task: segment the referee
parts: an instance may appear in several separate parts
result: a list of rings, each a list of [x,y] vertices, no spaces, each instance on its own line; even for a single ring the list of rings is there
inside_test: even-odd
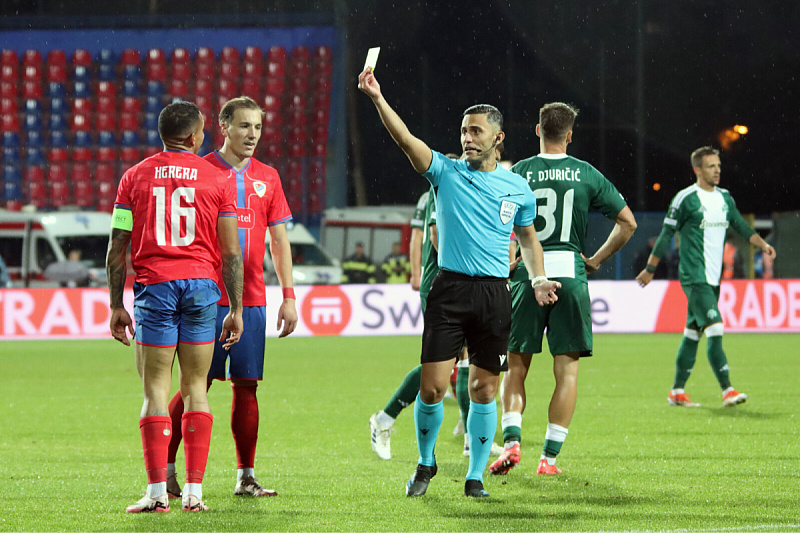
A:
[[[482,480],[497,427],[496,396],[499,374],[507,369],[506,355],[510,328],[511,300],[507,282],[509,271],[508,243],[513,228],[540,305],[554,303],[560,283],[546,280],[542,251],[533,226],[536,210],[535,198],[525,180],[497,165],[495,147],[504,140],[501,113],[491,105],[474,105],[464,112],[460,131],[464,159],[454,160],[432,150],[422,141],[411,134],[405,124],[385,100],[371,68],[366,68],[359,76],[359,89],[371,98],[386,129],[409,159],[414,169],[428,179],[437,193],[437,228],[439,239],[439,273],[433,283],[425,311],[421,361],[422,367],[420,391],[414,411],[419,457],[418,466],[406,486],[407,496],[422,496],[437,471],[434,449],[443,417],[442,400],[447,389],[454,362],[466,339],[469,349],[470,368],[469,379],[470,411],[466,429],[470,436],[470,461],[464,490],[467,497],[487,497]]]

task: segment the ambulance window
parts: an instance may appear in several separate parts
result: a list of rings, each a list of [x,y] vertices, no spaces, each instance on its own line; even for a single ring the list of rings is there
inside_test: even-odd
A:
[[[22,261],[22,257],[23,241],[22,237],[0,237],[0,257],[2,257],[8,268],[17,268],[21,267]]]
[[[43,238],[37,238],[36,241],[37,265],[40,270],[44,270],[47,266],[56,261],[56,255],[49,241]]]

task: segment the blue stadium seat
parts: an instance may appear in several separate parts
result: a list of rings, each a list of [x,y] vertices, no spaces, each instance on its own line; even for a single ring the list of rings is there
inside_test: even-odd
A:
[[[206,155],[214,150],[213,141],[213,134],[206,130],[204,140],[202,144],[198,154],[202,157]]]
[[[24,127],[25,131],[41,131],[42,127],[42,120],[41,115],[37,114],[25,114],[24,117]]]
[[[30,167],[31,166],[41,166],[45,164],[45,159],[41,149],[39,148],[33,148],[29,146],[26,151],[26,165]]]
[[[138,84],[141,80],[141,71],[137,65],[126,65],[124,69],[124,79],[136,82]]]
[[[117,61],[116,54],[112,50],[108,49],[101,49],[98,54],[97,58],[97,62],[101,64],[109,64],[114,65]]]
[[[131,80],[125,80],[123,84],[122,95],[128,97],[139,97],[139,86],[138,82],[135,82]]]
[[[59,97],[50,99],[50,113],[57,113],[64,114],[68,112],[68,107],[65,98]]]
[[[159,134],[157,130],[147,130],[146,135],[146,146],[151,147],[161,147],[163,143],[162,142]]]
[[[67,141],[66,132],[61,130],[54,130],[50,131],[49,140],[49,144],[50,148],[67,148]]]
[[[74,85],[74,89],[73,94],[74,98],[90,98],[92,95],[91,90],[88,83],[84,82],[76,82]]]
[[[161,101],[161,97],[155,96],[147,96],[145,104],[145,112],[158,114],[163,108]]]
[[[147,112],[145,115],[145,119],[143,125],[146,130],[158,130],[158,120],[159,114],[154,112]]]
[[[4,165],[10,165],[16,167],[18,167],[21,161],[19,150],[15,148],[3,148],[2,153],[2,161]]]
[[[8,164],[4,164],[3,169],[3,180],[7,183],[11,182],[14,183],[21,183],[23,178],[21,173],[17,165]],[[5,163],[5,157],[4,160]]]
[[[44,143],[43,142],[43,136],[42,132],[38,131],[28,131],[27,134],[27,145],[28,149],[35,148],[42,148]]]
[[[164,91],[164,87],[162,83],[157,81],[149,81],[147,85],[147,97],[156,97],[160,99],[163,97]]]
[[[19,136],[16,132],[4,132],[2,140],[2,148],[19,148],[21,143]]]
[[[92,140],[90,132],[86,131],[76,131],[74,138],[74,145],[77,147],[90,147],[92,144]]]
[[[66,97],[66,90],[64,85],[60,83],[52,82],[48,84],[48,97],[52,99],[55,98],[62,98],[62,99]]]
[[[98,68],[98,81],[114,81],[116,77],[116,70],[113,64],[100,64]]]
[[[64,114],[57,114],[55,113],[50,115],[48,125],[51,130],[55,130],[66,131],[67,125],[67,121]]]
[[[29,99],[24,102],[24,109],[25,113],[30,114],[41,115],[41,104],[39,100]]]
[[[133,131],[123,131],[122,135],[121,146],[126,147],[137,147],[139,144],[139,137],[137,132]]]
[[[103,147],[116,147],[116,140],[114,136],[113,132],[107,131],[100,131],[98,137],[98,146]]]
[[[21,183],[12,182],[6,181],[4,189],[5,189],[4,196],[5,201],[22,201],[22,190]]]
[[[90,82],[90,71],[87,67],[83,66],[76,66],[74,70],[73,77],[74,81],[79,82]]]

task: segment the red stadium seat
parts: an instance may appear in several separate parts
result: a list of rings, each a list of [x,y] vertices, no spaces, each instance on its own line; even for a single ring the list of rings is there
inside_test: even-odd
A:
[[[125,97],[122,101],[120,111],[126,113],[139,113],[141,109],[141,105],[139,99],[134,97]]]
[[[261,48],[256,46],[249,46],[245,49],[244,56],[245,61],[253,63],[262,63],[263,59],[263,54]]]
[[[88,207],[93,206],[95,202],[94,197],[94,191],[91,182],[87,180],[73,181],[74,200],[75,204],[80,207]]]
[[[99,162],[111,162],[116,161],[117,157],[116,149],[112,147],[98,147],[96,157]]]
[[[188,85],[184,80],[173,79],[170,83],[170,86],[168,92],[171,98],[176,98],[187,99],[189,94]]]
[[[119,116],[119,128],[123,131],[135,131],[139,130],[139,122],[138,113],[122,112]]]
[[[47,202],[47,192],[43,180],[38,182],[30,181],[26,181],[24,185],[25,189],[25,199],[27,203],[40,207],[44,207]]]
[[[58,208],[73,204],[72,196],[67,181],[62,182],[51,182],[46,185],[48,192],[48,205]]]
[[[148,51],[147,60],[148,64],[159,64],[163,65],[166,63],[166,59],[165,54],[163,50],[158,48],[153,48]]]
[[[295,193],[293,194],[287,194],[286,197],[287,202],[290,208],[296,215],[301,213],[303,209],[303,198],[302,194]]]
[[[323,77],[315,79],[317,80],[314,83],[313,89],[315,93],[324,93],[326,94],[331,92],[332,87],[332,83],[331,79],[327,78],[321,78]]]
[[[183,48],[175,48],[172,53],[171,60],[173,67],[177,64],[189,64],[191,58],[189,53],[187,49]]]
[[[42,62],[41,53],[37,50],[27,50],[23,57],[23,66],[36,66],[40,67]]]
[[[303,173],[303,164],[301,159],[291,158],[288,163],[286,170],[286,174],[288,178],[293,179],[302,179]]]
[[[87,163],[93,161],[93,156],[90,148],[84,147],[77,147],[73,148],[72,155],[72,161],[75,163]]]
[[[242,83],[242,87],[241,94],[249,97],[257,101],[260,100],[261,85],[258,79],[253,79],[245,78]]]
[[[207,79],[198,78],[196,82],[195,89],[195,96],[200,97],[202,96],[210,99],[213,94],[213,85],[211,81]]]
[[[308,140],[308,136],[305,128],[301,127],[291,127],[286,138],[289,143],[305,144]]]
[[[238,92],[236,81],[224,78],[220,78],[218,88],[218,93],[220,98],[230,99],[238,96]]]
[[[268,52],[268,61],[272,62],[276,62],[285,63],[287,57],[286,50],[281,46],[271,46]]]
[[[308,92],[308,79],[304,77],[300,76],[292,76],[290,84],[290,92],[296,94],[304,94]]]
[[[198,81],[210,81],[214,79],[216,75],[216,69],[215,64],[211,63],[205,64],[198,63],[196,67],[196,74],[195,76]]]
[[[98,113],[96,119],[96,131],[116,131],[116,122],[114,114],[106,113]],[[76,124],[76,131],[78,131]],[[78,117],[76,115],[76,120]],[[88,123],[88,119],[86,122]]]
[[[211,116],[213,113],[213,102],[211,98],[207,96],[201,96],[199,95],[195,97],[195,103],[203,114],[205,116]]]
[[[252,79],[259,80],[263,73],[263,68],[262,63],[254,63],[246,62],[244,65],[243,77],[245,80]]]
[[[327,46],[322,45],[315,48],[314,53],[314,57],[315,61],[325,60],[330,62],[333,58],[331,49]]]
[[[292,175],[288,175],[284,181],[286,185],[284,191],[287,196],[298,196],[302,195],[303,190],[302,173],[298,176]],[[289,167],[293,166],[291,160],[288,166]]]
[[[291,111],[298,110],[302,111],[306,109],[306,98],[301,94],[293,94],[290,98],[288,105],[288,109]]]
[[[16,51],[8,49],[3,49],[0,55],[0,65],[4,66],[8,65],[12,65],[19,66],[19,59]]]
[[[188,63],[173,63],[172,68],[172,78],[175,79],[186,81],[188,82],[193,76],[190,64]]]
[[[268,125],[264,125],[262,128],[261,141],[267,143],[272,144],[276,144],[282,142],[282,135],[280,126]]]
[[[112,213],[114,205],[114,199],[99,199],[96,204],[96,210],[99,212],[103,212]]]
[[[18,83],[19,77],[18,66],[14,64],[4,65],[0,68],[0,82],[4,82],[14,84]]]
[[[51,83],[66,83],[67,79],[67,73],[65,65],[52,64],[47,66],[47,81]]]
[[[284,93],[285,85],[283,79],[279,78],[269,78],[268,76],[266,83],[266,94],[280,97]]]
[[[10,98],[16,100],[18,96],[17,86],[16,82],[8,82],[4,81],[0,83],[0,98]]]
[[[297,61],[293,59],[291,65],[291,71],[293,76],[298,77],[304,78],[308,78],[310,71],[309,63],[301,61]]]
[[[329,122],[329,113],[328,109],[315,109],[312,115],[312,123],[315,125],[323,125],[327,126]]]
[[[319,125],[312,130],[311,139],[313,143],[327,143],[328,137],[328,129],[327,125]]]
[[[64,50],[54,49],[55,50],[50,50],[47,56],[47,65],[59,65],[65,67],[67,63],[66,54]]]
[[[281,147],[280,143],[264,143],[263,134],[262,137],[262,142],[264,146],[263,154],[265,159],[273,160],[277,160],[283,158],[283,151]]]
[[[272,94],[267,94],[263,101],[263,109],[266,111],[280,111],[281,107],[281,103],[279,97]]]
[[[284,63],[270,62],[267,65],[267,76],[270,77],[284,78],[286,73],[285,65]]]
[[[289,143],[288,155],[291,157],[304,157],[306,154],[305,146],[300,143]]]
[[[142,158],[140,153],[138,149],[134,147],[123,147],[120,152],[120,160],[124,163],[138,163]]]
[[[330,109],[330,95],[327,93],[315,93],[313,99],[313,103],[314,111],[322,110],[327,111]]]
[[[23,91],[22,95],[24,99],[31,99],[40,100],[42,97],[42,84],[38,81],[25,81],[23,85]]]
[[[19,132],[19,119],[17,114],[9,115],[4,114],[0,119],[0,132]]]
[[[91,179],[91,174],[90,169],[88,164],[84,163],[77,163],[73,165],[72,172],[71,180],[73,183],[81,181],[89,182]]]
[[[0,101],[0,111],[3,115],[8,114],[18,114],[18,108],[16,99],[8,98],[2,98]]]
[[[320,214],[324,211],[325,205],[325,201],[323,196],[318,194],[310,194],[308,198],[308,210],[309,214]]]
[[[120,64],[124,67],[130,65],[139,65],[141,61],[140,60],[140,52],[135,49],[125,49],[122,53],[120,60]]]
[[[290,112],[288,118],[288,124],[293,127],[302,127],[306,126],[307,122],[307,118],[306,113],[302,110],[295,110]]]
[[[105,97],[114,98],[116,95],[116,91],[115,86],[112,82],[104,81],[100,81],[97,86],[97,91],[96,93],[98,97]]]
[[[265,127],[268,126],[281,127],[283,124],[283,118],[282,114],[278,111],[270,110],[266,110],[264,116],[263,124]]]
[[[317,158],[309,158],[308,173],[309,183],[313,180],[324,180],[325,174],[325,164],[324,160]]]
[[[73,67],[78,66],[90,67],[92,64],[92,58],[91,54],[88,50],[82,49],[76,49],[72,56],[72,63]]]
[[[86,98],[75,98],[72,103],[72,112],[75,114],[87,115],[92,112],[91,105],[91,101]]]
[[[222,63],[220,66],[220,78],[228,80],[235,82],[239,77],[239,68],[238,63]]]
[[[65,148],[52,148],[48,154],[48,162],[52,165],[62,165],[66,164],[69,160],[69,154]]]
[[[213,64],[215,61],[215,55],[212,49],[207,47],[200,47],[197,51],[196,58],[196,62],[198,65],[203,64]]]
[[[238,63],[239,59],[239,52],[237,48],[231,47],[224,47],[221,52],[220,57],[220,63]]]
[[[146,147],[144,155],[144,158],[147,158],[159,153],[163,150],[159,147],[155,147],[149,146],[151,147]]]
[[[42,167],[34,166],[30,166],[25,169],[24,178],[26,183],[34,183],[43,184],[45,177],[44,171]]]
[[[312,156],[325,158],[327,151],[327,143],[314,143],[312,147]]]
[[[103,183],[112,184],[116,183],[117,177],[115,164],[106,162],[104,163],[98,163],[95,170],[94,177],[94,181],[97,183]]]
[[[291,57],[293,61],[302,60],[306,62],[310,59],[310,50],[305,46],[300,45],[294,48],[291,53]]]
[[[23,81],[30,81],[40,83],[42,79],[42,75],[41,66],[30,65],[23,68]]]
[[[51,183],[54,182],[61,182],[66,183],[67,179],[67,169],[65,165],[50,165],[50,167],[47,176],[47,181]]]
[[[110,181],[95,181],[95,191],[97,195],[98,200],[109,200],[114,201],[116,197],[117,189],[116,185]]]
[[[97,100],[97,104],[96,111],[99,113],[115,113],[115,99],[108,97],[98,97]]]
[[[314,75],[319,77],[330,78],[332,77],[333,69],[332,63],[328,61],[319,61],[314,67],[312,71]]]
[[[147,69],[147,74],[146,81],[157,81],[163,83],[167,80],[167,69],[165,64],[161,63],[149,63]]]

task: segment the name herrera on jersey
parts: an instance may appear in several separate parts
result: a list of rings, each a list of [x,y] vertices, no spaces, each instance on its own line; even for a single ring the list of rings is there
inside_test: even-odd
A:
[[[549,181],[581,181],[579,177],[580,169],[574,170],[568,168],[564,169],[551,169],[542,171],[538,171],[538,182]],[[532,175],[533,171],[528,171],[526,177],[529,182],[535,179]]]
[[[161,167],[155,167],[155,179],[172,179],[197,180],[198,170],[193,168],[174,166],[165,166]]]
[[[729,222],[727,221],[715,222],[711,222],[704,219],[700,224],[699,229],[720,228],[729,228]]]

